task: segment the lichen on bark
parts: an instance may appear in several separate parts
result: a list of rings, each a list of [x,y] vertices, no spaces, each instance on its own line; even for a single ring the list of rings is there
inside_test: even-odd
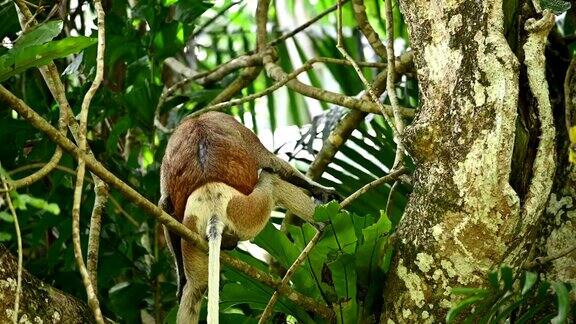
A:
[[[86,304],[79,300],[73,297],[45,284],[24,270],[23,273],[21,303],[18,318],[20,323],[93,323],[94,321],[90,311]],[[10,323],[12,318],[16,287],[17,262],[8,250],[2,245],[0,245],[0,304],[2,307],[0,310],[0,323]]]
[[[417,163],[413,193],[397,234],[400,238],[386,293],[382,321],[408,322],[441,321],[454,301],[450,293],[453,287],[482,284],[485,273],[505,256],[508,245],[513,238],[520,213],[519,198],[509,183],[511,160],[514,142],[518,89],[519,64],[503,36],[502,0],[478,1],[471,0],[422,1],[401,1],[402,10],[410,29],[421,93],[422,105],[413,123],[406,131],[406,141],[409,151]]]

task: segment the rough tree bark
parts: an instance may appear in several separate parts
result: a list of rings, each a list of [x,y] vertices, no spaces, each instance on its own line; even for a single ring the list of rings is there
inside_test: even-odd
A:
[[[504,35],[503,0],[456,0],[450,1],[400,0],[402,11],[409,26],[423,104],[413,123],[406,129],[405,138],[408,149],[417,164],[413,192],[397,234],[397,251],[385,291],[381,322],[441,322],[455,301],[450,293],[452,287],[483,286],[486,272],[502,263],[520,267],[531,254],[550,255],[574,242],[574,172],[569,172],[567,164],[563,162],[555,176],[565,177],[556,183],[552,197],[546,205],[554,177],[555,164],[554,143],[555,130],[552,120],[547,85],[544,79],[544,68],[543,52],[547,31],[535,32],[532,41],[544,43],[524,45],[519,52],[533,51],[525,62],[528,69],[519,63],[518,56],[511,49]],[[518,110],[524,109],[519,104],[519,96],[533,98],[529,104],[538,107],[537,139],[531,163],[527,190],[519,194],[511,185],[511,165],[514,148]],[[575,280],[575,258],[574,253],[566,259],[554,261],[549,273],[554,277]],[[541,21],[547,25],[554,16],[548,16]],[[533,248],[535,242],[542,242],[543,249]],[[530,71],[525,78],[521,77],[521,69]],[[552,221],[543,215],[555,214]]]
[[[73,297],[45,284],[30,274],[25,270],[23,270],[22,279],[22,294],[20,300],[19,321],[25,323],[93,323],[94,320],[89,309],[85,303]],[[10,323],[12,320],[12,314],[16,289],[17,263],[16,259],[5,246],[0,245],[0,323]]]

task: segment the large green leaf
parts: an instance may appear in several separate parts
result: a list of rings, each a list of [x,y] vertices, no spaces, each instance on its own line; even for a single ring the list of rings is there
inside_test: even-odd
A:
[[[96,44],[97,39],[80,36],[78,37],[72,37],[61,40],[48,42],[40,45],[31,45],[23,48],[19,47],[11,49],[5,54],[0,57],[0,82],[1,82],[16,74],[20,73],[32,67],[36,67],[44,65],[57,58],[61,58],[71,54],[76,53],[91,45]]]
[[[63,22],[59,20],[54,20],[46,23],[35,26],[32,30],[28,31],[18,38],[14,45],[14,49],[19,48],[23,48],[35,45],[40,45],[52,40],[55,37],[61,32],[63,26]]]

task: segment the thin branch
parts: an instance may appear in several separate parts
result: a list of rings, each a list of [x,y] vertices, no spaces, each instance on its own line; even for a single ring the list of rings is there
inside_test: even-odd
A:
[[[361,111],[366,113],[381,114],[379,106],[374,102],[363,99],[359,99],[307,85],[295,79],[292,79],[286,84],[290,89],[303,95],[311,98],[330,103],[351,109]],[[265,68],[269,76],[278,81],[286,77],[286,72],[279,66],[271,60],[265,57]],[[404,108],[401,113],[406,117],[410,117],[414,116],[414,109]],[[392,114],[392,110],[390,106],[384,106],[388,114]]]
[[[349,61],[322,57],[313,58],[304,63],[301,67],[286,75],[280,80],[262,91],[239,99],[235,99],[209,106],[208,106],[193,113],[186,118],[192,118],[209,111],[219,111],[234,106],[240,105],[246,102],[248,102],[267,95],[285,85],[291,80],[296,78],[300,74],[313,68],[313,65],[317,63],[330,63],[346,65],[350,65]],[[366,63],[366,65],[378,65],[380,64]]]
[[[11,181],[9,184],[10,189],[6,190],[14,189],[14,190],[31,185],[32,184],[48,175],[58,164],[62,156],[62,152],[61,148],[57,146],[51,158],[47,163],[43,164],[42,168],[36,172],[23,178],[16,180]]]
[[[403,164],[404,147],[402,139],[402,135],[404,130],[404,122],[401,115],[399,103],[396,94],[395,82],[396,76],[394,45],[394,30],[392,8],[393,10],[392,0],[385,0],[386,25],[387,39],[386,46],[388,67],[387,69],[388,73],[387,82],[387,93],[392,107],[396,131],[394,134],[394,139],[397,144],[395,158],[393,165],[393,169],[394,169]]]
[[[538,257],[533,260],[533,261],[526,263],[523,267],[523,269],[528,270],[540,265],[553,261],[568,255],[569,254],[575,251],[576,251],[576,245],[574,245],[555,254],[544,257]]]
[[[396,180],[390,189],[386,205],[385,209],[386,215],[391,215],[392,211],[393,201],[393,195],[397,189],[397,188],[400,183],[400,181]]]
[[[109,197],[108,185],[104,182],[98,181],[94,188],[95,194],[95,198],[90,220],[90,225],[87,252],[87,268],[93,287],[97,288],[97,273],[99,249],[102,215]]]
[[[1,176],[2,185],[4,190],[6,191],[5,195],[9,209],[11,213],[14,220],[14,223],[17,240],[18,254],[17,287],[16,288],[14,306],[14,311],[12,315],[12,319],[14,324],[18,323],[18,317],[20,296],[22,292],[22,267],[23,259],[22,242],[22,238],[17,214],[13,205],[6,179],[4,176]]]
[[[62,156],[62,149],[57,145],[54,153],[49,162],[45,164],[41,164],[41,169],[23,178],[16,180],[9,180],[11,189],[17,190],[19,188],[23,187],[28,186],[41,179],[48,175],[53,169],[57,167],[60,160]],[[65,136],[67,131],[66,122],[66,113],[63,109],[59,109],[59,119],[58,123],[60,132]]]
[[[245,67],[252,67],[262,65],[262,53],[256,53],[258,54],[244,55],[231,60],[209,71],[195,74],[191,74],[192,70],[186,73],[186,77],[168,88],[165,88],[158,101],[155,112],[154,125],[160,130],[165,133],[171,133],[173,130],[166,127],[160,120],[160,114],[161,108],[167,100],[167,98],[192,81],[196,81],[200,84],[204,84],[218,81],[232,72]]]
[[[387,175],[377,179],[365,185],[353,193],[345,199],[344,199],[340,205],[344,208],[350,204],[360,196],[365,193],[372,189],[382,185],[382,184],[397,180],[401,175],[405,174],[407,170],[402,166],[400,169],[393,171]]]
[[[320,63],[346,65],[352,65],[349,61],[327,57],[316,57],[307,61],[299,68],[295,70],[276,83],[260,92],[244,97],[223,102],[203,108],[187,117],[194,117],[209,111],[218,111],[263,97],[273,92],[286,84],[286,83],[295,78],[300,74],[313,68],[313,64]],[[156,110],[155,126],[162,131],[166,133],[171,133],[173,129],[166,128],[159,120],[160,107],[162,106],[168,96],[172,94],[184,84],[194,79],[198,75],[192,76],[194,77],[184,79],[175,84],[167,90],[163,92],[159,100]],[[387,63],[363,62],[358,62],[358,65],[365,67],[385,68]],[[259,57],[261,62],[262,54],[253,57]],[[206,78],[213,75],[209,74]],[[201,74],[206,75],[206,73]]]
[[[127,212],[123,208],[117,200],[113,196],[109,196],[110,200],[114,206],[115,206],[119,213],[123,215],[133,226],[138,227],[139,223]],[[32,169],[40,168],[44,166],[44,163],[33,163],[15,169],[8,172],[9,176],[10,175],[25,171]],[[76,171],[70,168],[58,165],[53,169],[57,170],[62,171],[71,175],[76,175]],[[85,177],[85,181],[89,183],[94,184],[94,180]]]
[[[330,13],[336,10],[338,5],[342,5],[348,2],[350,0],[340,0],[339,3],[327,9],[315,17],[291,31],[271,41],[266,45],[272,46],[276,45],[281,42],[285,41],[285,40],[294,36],[300,32],[306,29],[310,26]]]
[[[209,19],[204,23],[197,28],[192,35],[191,38],[194,38],[202,32],[206,27],[210,26],[213,22],[224,14],[230,9],[234,6],[242,2],[240,1],[233,1],[227,5],[217,12],[215,16]]]
[[[21,26],[23,32],[26,32],[28,29],[36,24],[36,21],[33,15],[30,10],[27,6],[25,1],[21,0],[14,0],[15,4],[18,10],[20,21]]]
[[[312,180],[318,180],[327,166],[332,160],[341,147],[364,118],[367,114],[361,111],[354,110],[347,114],[332,131],[330,135],[324,142],[322,148],[318,153],[308,169],[307,174]],[[396,59],[396,66],[399,73],[408,73],[413,70],[413,52],[405,52]],[[387,75],[387,70],[380,72],[375,78],[372,85],[375,93],[379,96],[386,89]],[[364,92],[361,99],[368,99],[368,93]]]
[[[118,190],[131,202],[149,214],[183,239],[193,244],[203,251],[207,251],[207,246],[203,237],[192,231],[169,215],[121,180],[108,170],[92,155],[86,155],[85,160],[86,167],[98,177]],[[34,127],[46,134],[49,139],[60,146],[77,160],[81,154],[77,147],[24,102],[15,96],[0,84],[0,100],[13,109]],[[280,280],[275,279],[267,273],[251,266],[242,261],[235,258],[226,253],[221,253],[221,262],[247,275],[259,282],[273,288],[280,286]],[[288,287],[282,287],[277,290],[288,299],[307,310],[325,318],[333,318],[333,311],[325,305]]]
[[[576,120],[576,114],[575,105],[576,97],[573,86],[576,67],[576,57],[573,57],[567,70],[563,86],[564,88],[565,110],[565,121],[567,133],[570,134],[572,126],[576,126],[574,123]]]
[[[328,137],[324,142],[322,148],[318,153],[305,174],[313,180],[318,180],[328,165],[333,159],[336,154],[345,143],[352,133],[364,119],[368,113],[357,110],[353,110],[344,116],[344,117],[332,131]],[[413,52],[404,52],[398,59],[398,70],[406,73],[413,70]],[[387,71],[381,71],[375,78],[372,85],[376,94],[379,95],[385,90],[385,86],[387,79]],[[293,224],[296,220],[295,216],[291,213],[287,213],[282,224],[281,230],[286,231],[289,224]],[[364,92],[361,96],[361,99],[368,99],[368,93]]]
[[[339,5],[337,13],[338,16],[337,21],[337,42],[336,47],[339,51],[352,65],[354,69],[364,85],[365,89],[369,95],[369,97],[377,106],[382,115],[385,119],[388,124],[391,128],[396,138],[398,132],[393,121],[391,119],[379,98],[374,92],[372,87],[363,74],[360,68],[356,63],[353,58],[349,55],[343,45],[342,24],[342,7]],[[393,65],[393,61],[387,69],[389,71]],[[391,75],[388,71],[388,77]],[[393,57],[392,61],[395,59]]]
[[[386,48],[382,42],[379,36],[369,23],[364,4],[364,0],[353,0],[352,3],[353,12],[361,32],[365,36],[373,50],[378,55],[383,59],[387,58],[387,53]]]
[[[305,247],[297,258],[286,272],[278,288],[274,292],[272,296],[268,302],[258,322],[260,324],[264,324],[269,318],[273,314],[274,307],[278,300],[279,296],[278,289],[282,287],[287,286],[289,282],[295,273],[298,267],[305,261],[309,254],[320,239],[323,234],[323,228],[319,228],[315,234]]]
[[[97,13],[98,33],[98,39],[96,65],[96,74],[93,82],[83,99],[81,107],[79,129],[78,134],[79,140],[78,147],[80,152],[76,176],[76,182],[74,191],[72,213],[72,222],[73,226],[72,233],[75,259],[84,284],[89,304],[95,317],[96,322],[100,323],[104,323],[103,317],[101,312],[94,282],[91,278],[96,276],[90,274],[83,259],[80,234],[80,210],[85,170],[85,161],[87,146],[86,131],[87,133],[87,122],[90,104],[93,97],[100,85],[103,79],[105,39],[105,25],[104,21],[105,13],[102,4],[99,0],[95,0],[94,4]]]

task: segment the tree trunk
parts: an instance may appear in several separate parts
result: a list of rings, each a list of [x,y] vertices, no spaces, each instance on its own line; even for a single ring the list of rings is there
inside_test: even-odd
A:
[[[414,189],[396,236],[396,254],[385,292],[382,322],[443,322],[447,312],[455,301],[450,292],[453,287],[483,286],[486,273],[501,263],[521,267],[533,252],[549,253],[570,240],[574,243],[573,228],[557,226],[547,232],[540,230],[542,217],[551,191],[555,169],[555,131],[545,75],[543,50],[548,30],[537,31],[521,39],[526,44],[513,52],[504,36],[503,0],[463,0],[443,1],[403,0],[400,5],[410,29],[420,87],[421,109],[410,127],[406,129],[404,140],[417,165],[414,177]],[[512,173],[512,159],[515,146],[518,113],[532,108],[538,121],[529,127],[528,136],[535,145],[523,147],[531,152],[518,163],[529,161],[528,167],[521,167],[519,172]],[[552,206],[572,206],[574,176],[569,184],[555,185],[560,192]],[[547,240],[543,239],[549,251],[538,251],[532,248],[535,237],[546,237],[551,233]],[[557,272],[568,272],[568,265],[572,265],[570,278],[574,278],[574,265],[563,260],[561,269],[554,263]],[[521,185],[511,187],[514,177],[529,176],[524,189]],[[553,16],[547,16],[543,24],[553,24]],[[558,222],[569,217],[564,209]],[[528,59],[520,66],[524,51]]]
[[[22,292],[20,296],[20,305],[18,317],[19,322],[42,323],[93,323],[94,321],[90,311],[85,303],[73,297],[45,284],[30,274],[25,270],[23,270],[22,277]],[[18,267],[16,258],[2,245],[0,245],[0,306],[0,323],[11,323],[14,309],[15,296],[17,284],[17,271]]]

